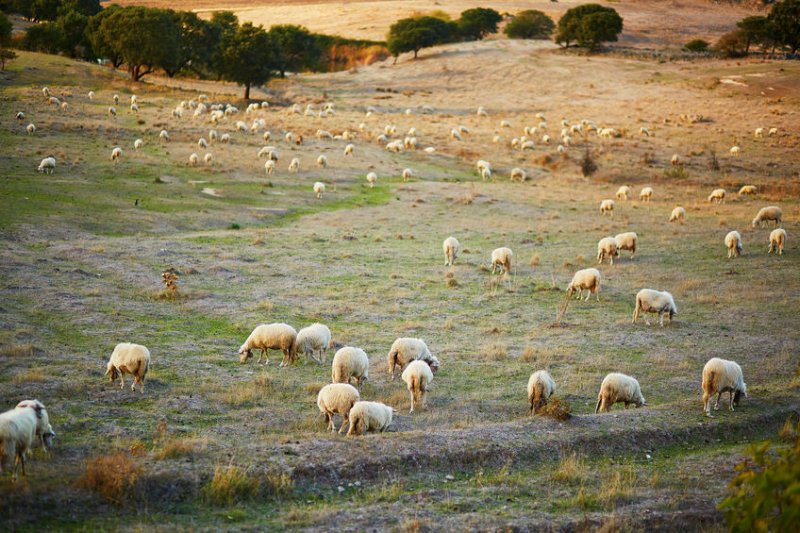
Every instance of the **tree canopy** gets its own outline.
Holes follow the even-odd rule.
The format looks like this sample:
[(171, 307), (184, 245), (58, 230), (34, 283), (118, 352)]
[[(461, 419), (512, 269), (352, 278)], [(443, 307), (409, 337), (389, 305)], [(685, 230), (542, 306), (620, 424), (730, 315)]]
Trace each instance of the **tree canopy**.
[(435, 17), (426, 16), (402, 19), (391, 25), (387, 39), (387, 46), (390, 53), (396, 58), (401, 53), (413, 51), (415, 60), (418, 56), (420, 49), (448, 42), (453, 38), (455, 28), (454, 24)]
[(549, 39), (555, 28), (555, 24), (552, 19), (542, 12), (537, 10), (526, 10), (517, 14), (504, 28), (504, 32), (509, 38), (522, 39)]
[(299, 71), (305, 68), (310, 68), (318, 62), (322, 54), (318, 41), (306, 28), (294, 25), (278, 25), (270, 28), (269, 32), (277, 48), (277, 66), (281, 76), (284, 77), (287, 71)]
[(496, 10), (488, 8), (473, 8), (462, 12), (457, 22), (458, 29), (461, 36), (467, 40), (480, 40), (489, 34), (496, 33), (498, 25), (502, 20), (502, 17)]
[(576, 42), (580, 46), (586, 46), (594, 49), (600, 42), (609, 41), (616, 41), (618, 34), (622, 31), (623, 20), (613, 8), (605, 7), (598, 4), (584, 4), (567, 10), (558, 22), (555, 42), (569, 48), (570, 42)]
[(237, 28), (236, 32), (223, 34), (219, 48), (221, 62), (220, 73), (223, 79), (245, 86), (244, 99), (249, 99), (250, 90), (253, 85), (263, 84), (273, 76), (276, 68), (275, 46), (269, 34), (261, 27), (256, 27), (249, 23), (245, 23)]
[(795, 54), (800, 46), (800, 0), (782, 0), (774, 5), (768, 17), (769, 29), (771, 36), (777, 43), (788, 47), (792, 54)]

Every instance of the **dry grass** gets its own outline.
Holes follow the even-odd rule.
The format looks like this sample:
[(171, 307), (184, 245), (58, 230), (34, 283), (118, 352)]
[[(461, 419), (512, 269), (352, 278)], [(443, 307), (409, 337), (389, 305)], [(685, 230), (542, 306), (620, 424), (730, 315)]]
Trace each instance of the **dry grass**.
[(0, 357), (22, 357), (35, 355), (34, 354), (36, 350), (34, 344), (19, 344), (0, 346)]
[(571, 407), (565, 400), (555, 397), (556, 398), (551, 398), (547, 404), (539, 410), (537, 414), (543, 416), (557, 420), (563, 421), (571, 418)]
[(583, 457), (574, 452), (563, 457), (557, 466), (550, 475), (550, 479), (556, 482), (568, 484), (578, 484), (583, 482), (587, 479), (589, 471)]
[(95, 457), (87, 461), (85, 471), (78, 483), (81, 487), (95, 492), (107, 500), (117, 505), (134, 503), (138, 499), (137, 488), (137, 483), (143, 471), (142, 467), (135, 462), (130, 455), (123, 452), (119, 452), (112, 454)]
[(236, 503), (250, 500), (258, 496), (261, 485), (260, 480), (251, 474), (251, 469), (240, 467), (231, 463), (227, 465), (220, 465), (215, 468), (213, 478), (203, 487), (203, 496), (209, 504), (220, 506), (229, 506)]
[(37, 368), (33, 368), (21, 372), (14, 375), (12, 382), (16, 385), (21, 385), (26, 383), (37, 382), (42, 382), (46, 380), (46, 377), (43, 371)]
[(506, 344), (500, 341), (495, 341), (482, 345), (480, 353), (483, 358), (495, 361), (499, 361), (507, 359), (508, 355), (508, 348)]

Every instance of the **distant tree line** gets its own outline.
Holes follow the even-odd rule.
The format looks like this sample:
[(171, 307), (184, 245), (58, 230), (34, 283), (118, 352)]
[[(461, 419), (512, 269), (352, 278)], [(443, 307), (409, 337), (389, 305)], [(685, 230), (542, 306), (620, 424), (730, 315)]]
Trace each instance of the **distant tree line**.
[[(736, 29), (723, 35), (714, 46), (717, 51), (730, 57), (739, 57), (748, 55), (753, 47), (760, 47), (762, 51), (787, 51), (791, 54), (796, 54), (800, 48), (800, 0), (782, 0), (775, 3), (767, 16), (749, 16), (738, 22)], [(705, 48), (699, 51), (705, 51), (709, 46), (707, 42)], [(694, 47), (701, 46), (694, 42)]]

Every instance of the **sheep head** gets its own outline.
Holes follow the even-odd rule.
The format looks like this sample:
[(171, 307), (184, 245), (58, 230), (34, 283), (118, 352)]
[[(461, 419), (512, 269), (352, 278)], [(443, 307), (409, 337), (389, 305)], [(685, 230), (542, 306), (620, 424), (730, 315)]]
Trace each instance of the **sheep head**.
[(250, 349), (245, 347), (246, 346), (242, 346), (239, 350), (240, 358), (240, 363), (242, 364), (246, 363), (248, 359), (252, 358), (252, 353)]
[(105, 375), (109, 375), (110, 379), (111, 382), (115, 381), (117, 378), (119, 374), (117, 368), (112, 364), (114, 363), (109, 362), (107, 366), (107, 370), (105, 374)]

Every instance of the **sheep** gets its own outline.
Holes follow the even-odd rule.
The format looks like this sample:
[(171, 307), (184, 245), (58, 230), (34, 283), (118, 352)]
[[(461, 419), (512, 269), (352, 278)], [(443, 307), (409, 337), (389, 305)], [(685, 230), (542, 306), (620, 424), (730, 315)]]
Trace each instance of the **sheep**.
[(613, 218), (613, 212), (615, 204), (614, 200), (610, 199), (605, 199), (601, 201), (600, 207), (600, 211), (603, 216), (610, 214)]
[(486, 169), (490, 170), (491, 172), (491, 164), (488, 162), (484, 160), (478, 160), (476, 164), (476, 168), (478, 172), (479, 175), (481, 175), (482, 171)]
[(199, 162), (199, 157), (197, 153), (191, 153), (189, 157), (189, 165), (192, 166), (196, 166)]
[(450, 134), (451, 138), (455, 139), (460, 141), (463, 140), (462, 136), (459, 130), (455, 128), (451, 129)]
[(395, 140), (390, 142), (386, 144), (385, 149), (388, 151), (395, 153), (399, 153), (403, 151), (403, 142), (399, 140)]
[(247, 124), (243, 121), (236, 121), (235, 126), (236, 130), (238, 131), (247, 132), (248, 128)]
[(48, 102), (51, 105), (59, 106), (61, 105), (61, 101), (58, 98), (54, 97), (49, 97)]
[(417, 149), (418, 145), (418, 143), (416, 137), (405, 137), (403, 141), (403, 147), (408, 150), (413, 150)]
[(111, 155), (111, 159), (115, 164), (120, 160), (122, 155), (122, 151), (120, 147), (114, 147), (112, 150)]
[(601, 284), (601, 275), (598, 269), (592, 268), (577, 270), (567, 288), (568, 298), (578, 290), (577, 300), (581, 300), (583, 290), (586, 289), (587, 291), (586, 301), (588, 301), (592, 293), (596, 294), (596, 299), (599, 303), (599, 292)]
[(339, 433), (341, 434), (349, 423), (349, 414), (354, 404), (360, 400), (360, 396), (358, 390), (351, 385), (344, 383), (333, 383), (323, 387), (318, 394), (317, 403), (319, 410), (325, 415), (327, 423), (327, 429), (336, 433), (336, 429), (333, 418), (334, 414), (339, 414), (343, 419)]
[(274, 146), (265, 146), (260, 149), (256, 157), (260, 158), (266, 156), (270, 160), (277, 161), (279, 154), (277, 150)]
[(775, 222), (776, 227), (782, 222), (782, 210), (776, 206), (768, 206), (759, 210), (755, 218), (753, 219), (751, 224), (754, 229), (757, 226), (761, 226), (762, 222), (770, 221), (770, 220)]
[(488, 113), (486, 109), (482, 106), (480, 106), (479, 108), (478, 106), (477, 113), (476, 111), (477, 116), (488, 116)]
[(647, 315), (647, 313), (657, 313), (659, 317), (659, 323), (662, 328), (664, 325), (664, 316), (668, 314), (671, 325), (674, 315), (678, 313), (673, 297), (669, 292), (650, 289), (642, 289), (637, 293), (635, 301), (635, 307), (632, 319), (632, 323), (636, 323), (640, 313), (643, 313), (646, 325), (650, 325)]
[(757, 138), (763, 138), (764, 130), (764, 128), (763, 127), (759, 127), (755, 129), (754, 133), (754, 137)]
[(421, 403), (422, 409), (426, 409), (427, 405), (427, 391), (430, 384), (433, 379), (433, 374), (430, 367), (425, 361), (419, 360), (415, 360), (410, 362), (403, 372), (401, 377), (406, 384), (410, 394), (410, 407), (409, 414), (414, 412), (415, 401), (419, 398), (419, 403)]
[(653, 188), (648, 186), (641, 189), (639, 197), (641, 202), (650, 202), (654, 193)]
[(52, 445), (52, 440), (55, 436), (45, 407), (39, 400), (23, 400), (13, 409), (0, 414), (0, 471), (7, 469), (12, 457), (14, 458), (14, 466), (12, 472), (12, 482), (16, 482), (18, 478), (18, 470), (21, 465), (22, 474), (26, 475), (25, 465), (27, 452), (32, 449), (38, 440), (46, 450)]
[(211, 153), (206, 153), (204, 156), (204, 161), (207, 166), (211, 166), (213, 163), (213, 157)]
[(631, 187), (627, 186), (628, 185), (624, 185), (619, 187), (616, 193), (616, 198), (620, 200), (627, 200), (629, 199), (629, 195), (631, 192)]
[(556, 149), (556, 150), (559, 154), (563, 154), (566, 153), (566, 149), (564, 145), (559, 144)]
[(602, 264), (603, 260), (608, 257), (611, 265), (613, 265), (613, 259), (617, 254), (616, 242), (614, 237), (605, 237), (598, 242), (597, 249), (597, 256), (598, 264)]
[(134, 150), (138, 151), (139, 150), (143, 147), (143, 140), (140, 138), (139, 138), (134, 141)]
[(176, 108), (172, 110), (172, 116), (179, 119), (183, 117), (183, 110), (180, 108)]
[(545, 135), (542, 136), (541, 140), (543, 144), (548, 145), (550, 144), (551, 140), (550, 136), (545, 134)]
[(46, 86), (42, 88), (42, 92), (44, 97), (49, 97), (50, 95), (50, 91), (48, 87)]
[(208, 142), (204, 137), (203, 139), (202, 137), (198, 139), (197, 144), (198, 148), (207, 149), (208, 147)]
[(614, 403), (624, 402), (626, 410), (631, 403), (637, 407), (647, 405), (640, 388), (638, 381), (634, 378), (621, 373), (608, 373), (602, 382), (595, 409), (595, 414), (610, 410)]
[(455, 237), (451, 236), (444, 240), (443, 245), (443, 250), (445, 257), (445, 266), (452, 266), (455, 260), (460, 253), (460, 243)]
[(333, 136), (330, 132), (325, 130), (317, 129), (316, 132), (316, 137), (321, 140), (324, 139), (332, 140)]
[(294, 352), (298, 352), (311, 357), (319, 364), (324, 363), (327, 349), (331, 346), (332, 340), (330, 329), (327, 326), (317, 323), (311, 325), (301, 329), (297, 334), (294, 346)]
[(345, 147), (343, 154), (345, 156), (353, 156), (354, 146), (353, 144), (347, 144)]
[(723, 392), (729, 392), (729, 411), (734, 411), (734, 405), (738, 406), (739, 401), (742, 396), (747, 397), (747, 390), (740, 365), (735, 362), (714, 357), (707, 362), (703, 369), (702, 377), (703, 405), (706, 416), (711, 418), (711, 399), (716, 392), (717, 398), (714, 407), (715, 411), (719, 409), (719, 400)]
[(393, 415), (397, 413), (395, 409), (380, 402), (358, 401), (352, 407), (349, 414), (349, 421), (350, 425), (347, 434), (349, 436), (362, 435), (369, 431), (382, 432), (386, 430), (391, 424)]
[(271, 324), (262, 324), (256, 327), (251, 333), (243, 345), (239, 348), (240, 362), (242, 364), (246, 363), (248, 359), (252, 357), (252, 350), (256, 349), (260, 349), (262, 353), (259, 357), (257, 364), (261, 362), (263, 356), (266, 360), (265, 364), (269, 364), (268, 349), (282, 350), (283, 356), (280, 366), (287, 366), (294, 357), (294, 350), (297, 333), (293, 327), (284, 323), (273, 323)]
[(316, 162), (318, 167), (322, 168), (326, 168), (328, 165), (328, 160), (326, 156), (325, 155), (321, 155), (317, 158)]
[(651, 136), (649, 129), (645, 127), (640, 127), (639, 132), (641, 135), (649, 137)]
[(212, 142), (217, 142), (219, 139), (219, 135), (217, 131), (218, 130), (212, 129), (209, 132), (209, 140)]
[(680, 156), (676, 153), (677, 154), (673, 154), (671, 158), (671, 165), (673, 166), (677, 166), (681, 164)]
[(267, 175), (271, 175), (274, 171), (276, 165), (275, 160), (269, 159), (265, 162), (264, 168), (265, 166), (265, 171)]
[(124, 378), (125, 373), (133, 375), (133, 382), (130, 390), (135, 393), (135, 389), (137, 382), (140, 386), (140, 393), (143, 394), (145, 378), (151, 363), (151, 355), (149, 350), (144, 346), (138, 344), (128, 343), (119, 343), (115, 347), (107, 364), (107, 369), (105, 375), (109, 376), (109, 380), (113, 383), (119, 376), (121, 389), (125, 387)]
[(326, 187), (325, 183), (317, 181), (318, 182), (315, 182), (313, 186), (313, 190), (316, 195), (316, 199), (320, 199), (325, 191)]
[(168, 130), (161, 130), (159, 134), (159, 140), (161, 144), (165, 143), (170, 141), (170, 137), (168, 132), (166, 131)]
[(771, 127), (768, 131), (768, 136), (772, 136), (777, 135), (778, 131), (779, 130), (775, 127)]
[(118, 105), (120, 100), (120, 96), (118, 94), (114, 94), (112, 98), (115, 104)]
[(220, 136), (220, 142), (224, 144), (228, 144), (230, 142), (231, 138), (230, 134), (226, 133), (225, 133)]
[(626, 232), (616, 235), (614, 238), (616, 246), (616, 256), (619, 257), (620, 250), (629, 250), (631, 253), (631, 259), (633, 259), (635, 254), (638, 242), (638, 235), (634, 232)]
[(710, 203), (715, 202), (719, 204), (724, 203), (725, 196), (726, 192), (725, 189), (719, 188), (712, 191), (706, 200)]
[(529, 414), (532, 415), (540, 410), (543, 406), (547, 404), (548, 400), (556, 390), (556, 385), (549, 373), (545, 370), (540, 370), (531, 374), (527, 386), (528, 400), (530, 404), (530, 409)]
[(34, 134), (36, 130), (36, 126), (32, 123), (31, 123), (26, 126), (26, 128), (27, 134), (30, 136)]
[(492, 178), (492, 172), (490, 168), (485, 168), (481, 170), (481, 176), (484, 181), (493, 179)]
[(507, 247), (501, 247), (494, 250), (491, 255), (492, 274), (494, 274), (497, 267), (502, 267), (506, 275), (511, 271), (511, 264), (513, 253), (511, 249)]
[(686, 209), (680, 206), (676, 206), (672, 211), (669, 219), (669, 223), (677, 221), (683, 225), (686, 214)]
[(366, 175), (366, 180), (369, 184), (370, 188), (373, 188), (377, 180), (377, 175), (375, 172), (371, 172)]
[(510, 175), (510, 181), (515, 181), (524, 182), (527, 177), (526, 172), (520, 168), (516, 167), (511, 170)]
[(300, 164), (299, 158), (293, 158), (290, 163), (289, 167), (288, 168), (288, 172), (293, 173), (298, 173)]
[(770, 234), (769, 238), (770, 244), (769, 243), (768, 253), (773, 253), (771, 252), (776, 251), (778, 255), (782, 255), (783, 249), (785, 244), (786, 236), (786, 231), (781, 228), (775, 228)]
[(396, 339), (393, 343), (387, 356), (387, 361), (391, 379), (395, 379), (395, 367), (402, 371), (405, 366), (413, 360), (422, 360), (428, 363), (434, 373), (437, 371), (440, 365), (438, 358), (432, 355), (424, 341), (416, 338), (401, 337)]
[(428, 154), (432, 154), (436, 152), (436, 148), (432, 146), (431, 146), (424, 148), (424, 152)]
[(732, 156), (737, 157), (739, 156), (741, 152), (741, 148), (738, 146), (734, 146), (730, 148), (729, 153)]
[(21, 122), (22, 121), (25, 119), (25, 113), (21, 111), (18, 111), (15, 116), (16, 120)]
[(332, 377), (331, 379), (333, 383), (350, 383), (351, 379), (355, 379), (359, 393), (363, 386), (364, 381), (368, 381), (369, 361), (368, 356), (362, 349), (348, 346), (345, 346), (337, 351), (333, 357), (332, 366)]
[(39, 172), (51, 174), (55, 171), (56, 161), (54, 157), (50, 156), (42, 159), (37, 169)]
[(111, 106), (109, 106), (107, 111), (109, 116), (115, 117), (117, 116), (117, 112), (115, 107)]
[(724, 243), (728, 250), (728, 259), (734, 257), (738, 257), (741, 255), (743, 248), (742, 241), (742, 237), (738, 231), (733, 230), (726, 235), (724, 239)]
[(131, 103), (130, 109), (132, 113), (138, 113), (139, 109), (138, 104), (134, 103), (132, 105)]
[(757, 192), (757, 187), (753, 185), (744, 185), (739, 189), (738, 194), (739, 195), (747, 195), (756, 194)]
[(262, 136), (264, 142), (269, 142), (271, 138), (271, 132), (269, 131), (265, 131)]

